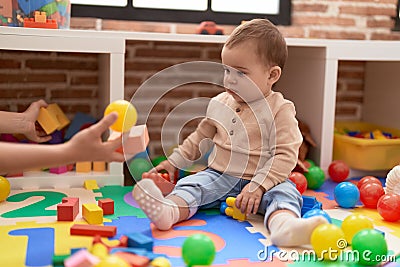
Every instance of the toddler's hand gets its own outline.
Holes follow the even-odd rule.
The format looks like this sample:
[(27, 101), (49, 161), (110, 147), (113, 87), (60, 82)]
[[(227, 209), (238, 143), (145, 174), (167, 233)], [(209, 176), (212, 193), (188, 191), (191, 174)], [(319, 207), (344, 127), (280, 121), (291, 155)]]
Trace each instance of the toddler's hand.
[(260, 186), (254, 183), (250, 182), (242, 189), (241, 193), (237, 196), (236, 201), (236, 207), (240, 209), (242, 213), (244, 213), (247, 215), (252, 214), (250, 213), (256, 214), (258, 210), (260, 203), (261, 200), (264, 193), (264, 189)]
[(159, 172), (163, 170), (165, 170), (168, 172), (170, 179), (170, 180), (173, 184), (175, 181), (175, 176), (174, 178), (176, 168), (167, 160), (165, 160), (163, 161), (153, 168), (150, 172)]

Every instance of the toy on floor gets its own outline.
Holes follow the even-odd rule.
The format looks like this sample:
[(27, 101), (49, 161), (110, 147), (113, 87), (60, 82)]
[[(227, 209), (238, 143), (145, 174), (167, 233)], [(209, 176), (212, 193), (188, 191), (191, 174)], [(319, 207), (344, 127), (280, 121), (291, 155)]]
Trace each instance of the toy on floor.
[(302, 197), (303, 203), (301, 211), (301, 216), (303, 216), (308, 212), (312, 210), (322, 210), (322, 203), (318, 201), (317, 201), (316, 197), (312, 196), (305, 196), (303, 195)]
[(11, 186), (8, 180), (2, 176), (0, 176), (0, 202), (5, 201), (10, 193)]
[(399, 220), (400, 220), (400, 195), (391, 193), (387, 193), (380, 198), (377, 204), (377, 210), (378, 212), (384, 220), (391, 222), (395, 222)]
[(366, 176), (362, 177), (359, 181), (358, 180), (357, 187), (360, 189), (363, 185), (371, 183), (378, 183), (376, 184), (382, 185), (379, 179), (373, 176)]
[(226, 200), (227, 208), (225, 209), (225, 213), (226, 215), (231, 217), (234, 219), (241, 221), (245, 221), (246, 219), (246, 215), (241, 212), (240, 209), (237, 208), (235, 204), (236, 198), (234, 197), (228, 197)]
[(337, 226), (333, 224), (321, 224), (315, 228), (311, 235), (311, 244), (315, 252), (318, 259), (330, 260), (331, 261), (336, 261), (340, 255), (343, 249), (347, 247), (347, 243), (345, 240), (345, 235), (342, 229)]
[(215, 257), (216, 250), (213, 241), (207, 235), (203, 234), (195, 234), (186, 238), (182, 246), (182, 256), (184, 260), (188, 267), (196, 266), (200, 265), (204, 265), (208, 266), (211, 265)]
[(141, 180), (142, 178), (143, 173), (147, 172), (151, 169), (153, 168), (153, 164), (146, 159), (142, 158), (135, 158), (129, 163), (128, 167), (130, 172), (132, 176), (135, 180), (137, 182)]
[(313, 166), (309, 168), (308, 167), (308, 172), (305, 172), (304, 175), (305, 176), (307, 180), (307, 184), (309, 189), (316, 189), (320, 188), (325, 181), (325, 174), (323, 170), (319, 167), (317, 166)]
[(365, 229), (360, 231), (353, 237), (352, 242), (352, 248), (354, 251), (358, 251), (359, 259), (359, 264), (370, 266), (374, 266), (378, 263), (385, 257), (386, 257), (388, 252), (387, 243), (382, 233), (374, 229)]
[(348, 216), (343, 220), (341, 227), (345, 235), (346, 240), (348, 244), (352, 244), (352, 240), (355, 234), (364, 229), (373, 229), (373, 223), (365, 216), (361, 214), (352, 214)]
[(400, 165), (397, 165), (388, 172), (386, 179), (386, 193), (394, 193), (400, 195)]
[(311, 209), (302, 216), (302, 218), (309, 218), (315, 216), (321, 216), (325, 217), (326, 220), (327, 218), (328, 223), (332, 223), (332, 219), (331, 218), (328, 214), (328, 213), (321, 209)]
[(328, 173), (331, 179), (336, 182), (342, 182), (346, 180), (348, 178), (350, 170), (349, 167), (344, 161), (340, 160), (335, 160), (329, 165), (328, 169)]
[(369, 183), (362, 185), (360, 188), (360, 200), (364, 205), (365, 207), (374, 209), (377, 208), (377, 205), (379, 198), (385, 194), (385, 192), (381, 184), (373, 183)]
[(296, 187), (300, 194), (302, 194), (306, 191), (307, 187), (307, 180), (305, 176), (302, 173), (298, 172), (291, 172), (290, 176), (289, 177), (290, 180), (295, 183)]
[(358, 189), (353, 183), (347, 182), (341, 182), (335, 187), (334, 192), (334, 197), (339, 206), (345, 208), (354, 208), (360, 197), (360, 193)]

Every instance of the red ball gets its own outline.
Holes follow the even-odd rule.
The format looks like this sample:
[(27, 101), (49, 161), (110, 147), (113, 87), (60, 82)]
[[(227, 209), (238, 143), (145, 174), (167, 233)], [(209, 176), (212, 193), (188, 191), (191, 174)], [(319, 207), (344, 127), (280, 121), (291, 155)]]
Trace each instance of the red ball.
[(385, 192), (381, 184), (373, 183), (368, 183), (363, 185), (362, 185), (360, 189), (360, 200), (364, 205), (365, 207), (370, 208), (377, 208), (377, 204), (379, 200), (379, 198), (385, 194)]
[(380, 181), (380, 180), (373, 176), (363, 176), (365, 177), (361, 178), (357, 184), (357, 187), (360, 189), (364, 184), (371, 183), (376, 183), (380, 185), (382, 185)]
[(307, 180), (305, 176), (302, 173), (298, 172), (292, 172), (289, 177), (290, 180), (296, 184), (296, 187), (300, 194), (303, 194), (307, 188)]
[(343, 161), (339, 160), (335, 160), (329, 165), (328, 172), (329, 175), (332, 180), (339, 183), (345, 181), (348, 177), (350, 170), (347, 164)]
[(391, 193), (391, 194), (382, 195), (377, 204), (377, 210), (384, 220), (391, 222), (395, 222), (399, 220), (400, 220), (400, 195), (395, 194)]

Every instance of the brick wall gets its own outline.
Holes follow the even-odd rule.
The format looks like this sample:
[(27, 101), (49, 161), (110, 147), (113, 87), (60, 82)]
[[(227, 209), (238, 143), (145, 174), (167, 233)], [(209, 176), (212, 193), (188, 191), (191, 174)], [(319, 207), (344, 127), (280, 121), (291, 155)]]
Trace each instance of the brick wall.
[[(66, 53), (40, 53), (0, 51), (0, 110), (22, 111), (34, 100), (42, 98), (49, 102), (58, 102), (70, 117), (78, 111), (98, 116), (103, 112), (98, 109), (96, 98), (98, 94), (98, 59), (95, 55)], [(308, 0), (292, 0), (292, 26), (278, 26), (286, 37), (367, 40), (400, 40), (400, 33), (390, 31), (394, 24), (392, 17), (396, 16), (397, 0), (328, 0), (324, 1)], [(206, 60), (219, 61), (220, 44), (197, 45), (191, 44), (156, 42), (132, 42), (126, 44), (125, 98), (130, 99), (132, 95), (145, 80), (158, 71), (178, 63), (196, 60)], [(364, 62), (340, 62), (339, 67), (337, 90), (337, 102), (336, 119), (361, 119), (363, 98)], [(103, 20), (92, 18), (73, 18), (71, 20), (71, 28), (76, 29), (138, 31), (173, 33), (193, 33), (197, 24), (139, 22)], [(193, 86), (189, 88), (178, 88), (169, 94), (153, 108), (150, 129), (152, 141), (152, 152), (159, 154), (162, 148), (156, 141), (160, 139), (160, 124), (173, 106), (186, 99), (199, 96), (209, 97), (220, 92), (221, 88), (215, 87), (205, 90), (204, 86)], [(185, 136), (197, 123), (189, 122), (181, 134)], [(227, 35), (234, 29), (233, 25), (222, 25)]]

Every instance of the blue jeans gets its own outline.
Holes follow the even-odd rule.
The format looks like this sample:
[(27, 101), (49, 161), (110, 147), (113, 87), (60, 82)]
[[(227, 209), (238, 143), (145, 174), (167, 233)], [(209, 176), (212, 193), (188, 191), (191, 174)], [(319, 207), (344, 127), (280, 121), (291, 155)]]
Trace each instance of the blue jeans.
[[(185, 200), (189, 207), (189, 218), (195, 214), (199, 208), (219, 208), (220, 204), (225, 201), (227, 197), (236, 197), (241, 191), (250, 181), (221, 173), (215, 170), (209, 168), (205, 170), (183, 178), (179, 180), (171, 194), (179, 197)], [(288, 180), (275, 186), (268, 191), (264, 193), (257, 213), (264, 214), (264, 222), (266, 226), (270, 215), (277, 210), (290, 210), (301, 218), (302, 197), (296, 188), (294, 183)]]

